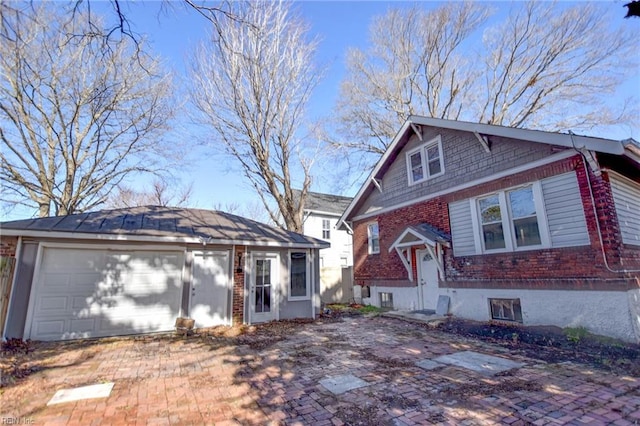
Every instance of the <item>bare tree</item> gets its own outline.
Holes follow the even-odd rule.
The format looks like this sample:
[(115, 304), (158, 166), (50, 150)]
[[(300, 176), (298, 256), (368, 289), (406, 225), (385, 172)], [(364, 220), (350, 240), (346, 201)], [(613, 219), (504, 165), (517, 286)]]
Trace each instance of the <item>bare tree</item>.
[(193, 191), (193, 184), (183, 186), (176, 184), (171, 184), (165, 179), (156, 178), (151, 184), (149, 189), (145, 190), (137, 190), (127, 185), (119, 185), (117, 191), (113, 191), (106, 204), (111, 208), (120, 208), (151, 205), (169, 207), (181, 207), (189, 205)]
[(333, 140), (337, 145), (369, 155), (369, 163), (383, 153), (406, 118), (413, 114), (518, 127), (529, 127), (547, 130), (585, 129), (591, 126), (620, 123), (634, 111), (613, 108), (606, 102), (632, 65), (634, 44), (630, 32), (612, 26), (606, 6), (588, 3), (571, 6), (542, 2), (514, 3), (508, 19), (495, 24), (488, 19), (490, 10), (482, 3), (449, 3), (432, 10), (416, 8), (405, 10), (395, 9), (374, 20), (370, 28), (371, 47), (367, 50), (351, 49), (347, 61), (347, 75), (342, 85), (337, 117), (341, 127), (340, 137)]
[(162, 159), (170, 156), (171, 149), (161, 138), (173, 113), (168, 104), (170, 80), (161, 70), (158, 62), (148, 56), (128, 39), (124, 38), (106, 48), (102, 40), (73, 35), (83, 20), (75, 21), (67, 9), (59, 5), (1, 2), (0, 7), (1, 19), (0, 68), (0, 139), (2, 143), (0, 154), (0, 180), (3, 185), (2, 202), (36, 206), (41, 217), (52, 213), (63, 215), (92, 208), (106, 201), (110, 191), (130, 175), (143, 172), (156, 172), (162, 168)]
[[(192, 97), (203, 123), (213, 130), (212, 140), (240, 164), (243, 173), (261, 199), (272, 221), (292, 231), (301, 231), (303, 203), (311, 183), (310, 169), (313, 157), (303, 157), (301, 150), (308, 148), (301, 134), (306, 104), (319, 79), (313, 58), (316, 44), (307, 40), (305, 27), (299, 18), (292, 15), (291, 4), (286, 2), (260, 0), (234, 3), (233, 19), (226, 16), (220, 16), (210, 40), (200, 46), (193, 58), (190, 78), (193, 83)], [(302, 189), (303, 197), (295, 198), (292, 190), (294, 186)], [(294, 175), (300, 173), (302, 178), (295, 182)]]
[(474, 66), (463, 53), (461, 45), (487, 19), (488, 11), (482, 5), (453, 2), (431, 11), (415, 6), (409, 9), (390, 9), (387, 14), (375, 18), (370, 27), (370, 38), (371, 46), (369, 50), (351, 49), (347, 55), (347, 75), (342, 84), (338, 111), (342, 133), (347, 147), (379, 155), (385, 151), (400, 126), (409, 115), (422, 114), (442, 118), (459, 118), (463, 105), (468, 99), (466, 89), (477, 76)]

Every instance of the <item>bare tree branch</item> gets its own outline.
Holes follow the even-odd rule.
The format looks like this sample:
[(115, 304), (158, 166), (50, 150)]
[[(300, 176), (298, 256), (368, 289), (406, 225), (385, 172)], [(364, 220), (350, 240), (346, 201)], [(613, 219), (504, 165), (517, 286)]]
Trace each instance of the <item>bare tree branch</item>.
[[(77, 23), (70, 21), (65, 10), (48, 4), (28, 5), (22, 9), (11, 8), (11, 3), (0, 3), (2, 26), (0, 30), (4, 42), (0, 44), (0, 139), (3, 148), (0, 152), (0, 181), (9, 191), (2, 201), (13, 203), (30, 203), (37, 206), (40, 215), (67, 214), (92, 208), (105, 202), (110, 191), (128, 176), (136, 173), (157, 172), (163, 167), (162, 159), (171, 156), (171, 148), (161, 140), (174, 111), (169, 107), (170, 77), (162, 72), (158, 62), (143, 54), (136, 54), (143, 45), (124, 38), (105, 49), (102, 39), (70, 36), (77, 31), (90, 33), (92, 27), (82, 28), (83, 19), (78, 15)], [(93, 14), (91, 25), (100, 26), (99, 20)]]
[(369, 167), (385, 151), (401, 125), (411, 114), (555, 131), (615, 124), (638, 117), (637, 100), (616, 106), (607, 101), (637, 63), (632, 34), (621, 26), (615, 27), (605, 5), (584, 2), (574, 6), (544, 2), (514, 3), (508, 18), (495, 24), (487, 19), (490, 13), (485, 4), (456, 2), (443, 5), (431, 10), (416, 7), (409, 9), (393, 9), (373, 21), (370, 28), (371, 47), (367, 50), (351, 49), (347, 59), (347, 74), (342, 83), (340, 100), (333, 124), (339, 132), (329, 133), (328, 142), (348, 151), (350, 157), (359, 155)]
[[(192, 98), (201, 115), (200, 119), (213, 130), (216, 143), (237, 161), (247, 179), (261, 199), (272, 221), (290, 230), (302, 231), (302, 208), (311, 183), (310, 169), (313, 158), (302, 158), (302, 147), (306, 145), (300, 134), (306, 106), (312, 91), (319, 81), (319, 74), (312, 64), (316, 43), (307, 39), (306, 28), (299, 19), (292, 15), (290, 3), (261, 0), (234, 3), (229, 15), (216, 15), (211, 40), (201, 46), (192, 59), (191, 79), (193, 83)], [(293, 196), (294, 185), (300, 187), (303, 195), (300, 199)], [(294, 175), (302, 175), (296, 182)]]

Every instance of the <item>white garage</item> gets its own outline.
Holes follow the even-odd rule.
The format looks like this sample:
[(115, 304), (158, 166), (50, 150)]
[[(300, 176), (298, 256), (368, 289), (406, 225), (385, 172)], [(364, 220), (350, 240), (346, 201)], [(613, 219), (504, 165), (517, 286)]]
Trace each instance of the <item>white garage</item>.
[(294, 252), (309, 253), (305, 282), (308, 297), (289, 298), (288, 263), (280, 264), (282, 281), (274, 292), (275, 303), (269, 307), (270, 318), (314, 318), (320, 308), (317, 296), (319, 289), (319, 250), (330, 245), (326, 242), (270, 226), (228, 213), (210, 210), (157, 206), (141, 206), (81, 213), (63, 216), (25, 219), (0, 223), (0, 248), (15, 259), (8, 295), (0, 301), (1, 338), (43, 340), (64, 340), (173, 331), (177, 317), (193, 319), (196, 328), (231, 325), (257, 320), (249, 315), (256, 301), (253, 291), (250, 261), (254, 253), (274, 253), (286, 260)]
[(30, 299), (26, 324), (25, 337), (37, 340), (57, 340), (164, 331), (173, 329), (175, 318), (179, 316), (182, 290), (182, 277), (185, 253), (179, 251), (129, 250), (110, 250), (90, 248), (54, 247), (44, 246), (40, 255)]

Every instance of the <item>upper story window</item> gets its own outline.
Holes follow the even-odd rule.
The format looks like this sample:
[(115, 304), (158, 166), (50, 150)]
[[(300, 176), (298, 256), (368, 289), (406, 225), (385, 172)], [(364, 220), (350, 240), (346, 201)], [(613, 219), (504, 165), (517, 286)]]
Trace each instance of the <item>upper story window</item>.
[(375, 254), (380, 253), (379, 237), (379, 233), (378, 222), (372, 223), (368, 225), (368, 254)]
[(476, 199), (476, 204), (478, 212), (478, 229), (483, 252), (502, 251), (511, 251), (520, 249), (540, 247), (549, 245), (544, 231), (544, 217), (539, 184), (537, 183), (481, 197)]
[(412, 185), (440, 175), (444, 173), (444, 167), (442, 151), (442, 145), (440, 135), (430, 141), (406, 153), (407, 161), (407, 168), (409, 184)]
[(331, 228), (329, 219), (322, 219), (322, 238), (325, 239), (330, 239), (330, 228)]

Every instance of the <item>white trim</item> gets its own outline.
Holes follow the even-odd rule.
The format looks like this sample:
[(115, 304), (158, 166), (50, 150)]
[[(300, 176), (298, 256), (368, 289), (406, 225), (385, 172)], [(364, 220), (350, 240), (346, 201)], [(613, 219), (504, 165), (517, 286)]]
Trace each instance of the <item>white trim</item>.
[(491, 152), (490, 145), (488, 138), (486, 136), (482, 135), (476, 131), (473, 132), (473, 133), (483, 147), (486, 153), (490, 153)]
[[(380, 235), (379, 224), (377, 221), (373, 221), (366, 224), (367, 228), (367, 242), (368, 254), (370, 255), (374, 254), (378, 254), (381, 252), (380, 241)], [(372, 245), (371, 226), (373, 225), (375, 224), (378, 230), (377, 236), (378, 244), (378, 250), (373, 252)]]
[(570, 150), (566, 150), (543, 159), (510, 169), (482, 178), (464, 183), (460, 185), (410, 200), (387, 207), (368, 212), (354, 217), (351, 221), (357, 221), (373, 217), (385, 213), (409, 206), (445, 195), (466, 189), (502, 178), (558, 161), (578, 155), (575, 151)]
[(276, 252), (252, 251), (250, 255), (250, 272), (251, 279), (249, 283), (249, 293), (245, 301), (248, 307), (249, 325), (254, 323), (253, 298), (253, 294), (256, 279), (255, 260), (263, 259), (274, 260), (274, 266), (272, 266), (274, 273), (272, 279), (271, 287), (272, 291), (271, 296), (271, 311), (272, 316), (270, 320), (279, 320), (280, 290), (281, 283), (280, 280), (282, 266), (280, 262), (280, 254)]
[(217, 239), (203, 240), (199, 238), (191, 237), (149, 236), (128, 235), (116, 234), (97, 234), (56, 231), (40, 231), (24, 229), (10, 229), (2, 228), (2, 234), (6, 236), (18, 236), (38, 238), (53, 238), (69, 240), (91, 240), (104, 241), (152, 243), (196, 244), (205, 246), (208, 245), (236, 245), (260, 247), (307, 248), (329, 248), (330, 244), (325, 242), (313, 243), (302, 243), (267, 241), (262, 241), (223, 239)]
[[(288, 270), (287, 297), (287, 301), (302, 301), (311, 300), (312, 290), (311, 291), (312, 280), (310, 268), (311, 257), (310, 254), (310, 250), (288, 250), (288, 260), (287, 264)], [(291, 275), (291, 257), (293, 253), (304, 253), (306, 257), (305, 256), (306, 278), (306, 296), (291, 296), (291, 286), (292, 282)]]
[[(470, 199), (472, 209), (472, 223), (474, 231), (474, 236), (476, 248), (476, 254), (488, 254), (525, 251), (543, 249), (551, 247), (548, 225), (544, 203), (542, 199), (542, 193), (540, 180), (527, 183), (477, 196)], [(536, 209), (536, 217), (541, 244), (535, 245), (530, 245), (518, 247), (515, 236), (513, 233), (513, 216), (507, 196), (509, 192), (527, 187), (531, 187), (535, 209)], [(483, 231), (482, 230), (478, 200), (488, 197), (498, 195), (505, 247), (496, 249), (486, 249), (484, 245)]]
[[(405, 157), (407, 172), (408, 185), (411, 186), (419, 184), (444, 174), (445, 172), (442, 145), (442, 140), (440, 134), (430, 140), (406, 152)], [(439, 153), (438, 158), (440, 166), (441, 172), (431, 175), (429, 171), (429, 166), (428, 149), (436, 145), (437, 145)], [(418, 180), (413, 180), (413, 172), (411, 162), (411, 157), (417, 153), (420, 153), (420, 158), (423, 177)]]
[(4, 321), (4, 326), (2, 330), (2, 339), (4, 340), (6, 336), (6, 332), (9, 321), (9, 314), (11, 313), (11, 309), (14, 296), (14, 289), (16, 285), (17, 278), (18, 272), (18, 266), (22, 256), (21, 249), (22, 251), (22, 238), (23, 237), (19, 236), (17, 241), (14, 258), (14, 266), (12, 279), (10, 285), (9, 293), (9, 297), (7, 301), (7, 306), (6, 315)]
[(43, 244), (39, 242), (37, 250), (36, 259), (34, 267), (27, 310), (27, 314), (25, 320), (23, 335), (23, 340), (27, 340), (31, 338), (31, 328), (34, 313), (33, 313), (36, 297), (37, 299), (37, 292), (39, 285), (41, 272), (40, 268), (42, 259)]
[(407, 121), (423, 125), (461, 131), (476, 132), (482, 134), (522, 140), (553, 145), (563, 146), (569, 148), (584, 148), (600, 152), (619, 155), (624, 154), (624, 147), (623, 142), (616, 140), (601, 138), (567, 134), (563, 133), (542, 131), (478, 123), (441, 119), (414, 115), (409, 117)]

